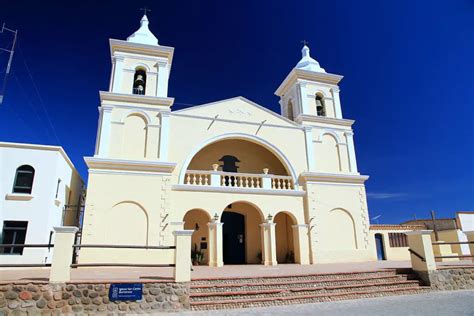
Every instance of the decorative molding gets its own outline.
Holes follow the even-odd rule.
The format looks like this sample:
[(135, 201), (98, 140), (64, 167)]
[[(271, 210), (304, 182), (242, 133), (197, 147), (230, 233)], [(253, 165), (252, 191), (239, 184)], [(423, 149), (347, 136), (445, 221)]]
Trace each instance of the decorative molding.
[(434, 231), (430, 230), (415, 230), (413, 231), (405, 232), (405, 235), (432, 235), (430, 234)]
[(74, 233), (78, 232), (79, 228), (74, 226), (60, 226), (58, 227), (53, 227), (55, 233)]
[(182, 185), (173, 185), (171, 190), (178, 191), (184, 191), (207, 192), (214, 192), (237, 193), (247, 194), (270, 195), (297, 196), (305, 196), (307, 192), (299, 190), (269, 190), (257, 188), (245, 188), (223, 187), (204, 186), (194, 185)]
[(350, 127), (354, 124), (354, 120), (343, 119), (328, 117), (317, 116), (313, 115), (301, 114), (294, 120), (300, 124), (304, 124), (303, 122), (305, 121), (314, 123), (331, 124), (341, 126)]
[(194, 230), (175, 230), (174, 232), (173, 230), (173, 235), (178, 236), (192, 236), (192, 235), (194, 232)]
[(294, 68), (287, 76), (274, 93), (278, 96), (283, 96), (291, 87), (294, 84), (300, 79), (307, 80), (318, 83), (326, 83), (332, 85), (336, 85), (342, 80), (343, 76), (334, 74), (315, 72), (299, 69)]
[(334, 174), (328, 173), (308, 172), (304, 172), (299, 175), (305, 182), (312, 182), (335, 183), (342, 183), (359, 184), (363, 184), (370, 176), (366, 176), (357, 174)]
[(168, 173), (172, 173), (176, 166), (176, 163), (157, 161), (135, 160), (130, 160), (110, 158), (88, 157), (83, 157), (89, 169), (94, 171), (101, 170), (113, 170), (130, 171), (153, 172)]
[(108, 102), (124, 102), (139, 105), (143, 104), (155, 106), (171, 107), (174, 102), (174, 98), (167, 98), (152, 96), (137, 95), (133, 94), (115, 93), (113, 92), (99, 91), (102, 107), (107, 106), (107, 104), (102, 104)]
[(398, 230), (409, 231), (418, 230), (422, 230), (426, 227), (423, 225), (410, 225), (382, 224), (371, 224), (369, 229), (372, 230)]
[[(136, 43), (125, 41), (123, 40), (111, 39), (109, 40), (110, 48), (110, 55), (115, 56), (119, 54), (115, 54), (119, 52), (120, 55), (125, 55), (124, 53), (140, 54), (146, 56), (140, 56), (141, 60), (150, 56), (166, 58), (171, 64), (173, 58), (174, 48), (165, 46), (157, 45), (152, 45)], [(138, 57), (135, 55), (130, 55), (136, 58)], [(157, 60), (150, 57), (148, 57), (153, 60)]]
[(5, 196), (5, 200), (11, 200), (24, 201), (28, 201), (34, 198), (34, 196), (30, 194), (12, 193), (7, 193)]

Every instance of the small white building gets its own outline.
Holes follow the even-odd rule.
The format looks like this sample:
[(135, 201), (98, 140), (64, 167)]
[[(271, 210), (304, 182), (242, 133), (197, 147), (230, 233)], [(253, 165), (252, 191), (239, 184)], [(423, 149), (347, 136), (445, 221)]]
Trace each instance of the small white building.
[[(63, 225), (78, 226), (79, 220), (79, 210), (81, 202), (84, 183), (71, 161), (66, 154), (62, 147), (15, 143), (0, 142), (0, 222), (1, 228), (0, 243), (5, 244), (43, 244), (54, 243), (54, 233), (53, 227)], [(53, 248), (33, 248), (9, 247), (0, 249), (0, 264), (11, 264), (51, 263)]]

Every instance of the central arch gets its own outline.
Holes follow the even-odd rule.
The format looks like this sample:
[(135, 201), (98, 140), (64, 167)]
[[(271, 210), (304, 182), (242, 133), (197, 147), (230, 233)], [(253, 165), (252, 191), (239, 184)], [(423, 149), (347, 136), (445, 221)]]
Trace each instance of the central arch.
[[(225, 140), (242, 140), (250, 142), (263, 147), (275, 156), (280, 162), (286, 171), (287, 174), (293, 178), (293, 183), (297, 184), (297, 179), (295, 171), (289, 160), (283, 152), (279, 149), (269, 142), (259, 137), (253, 135), (241, 133), (229, 133), (216, 136), (211, 138), (196, 146), (193, 150), (188, 156), (184, 162), (182, 167), (180, 171), (179, 182), (180, 184), (184, 184), (184, 179), (187, 171), (191, 162), (196, 155), (202, 150), (206, 147), (214, 143)], [(210, 168), (211, 166), (206, 167)]]

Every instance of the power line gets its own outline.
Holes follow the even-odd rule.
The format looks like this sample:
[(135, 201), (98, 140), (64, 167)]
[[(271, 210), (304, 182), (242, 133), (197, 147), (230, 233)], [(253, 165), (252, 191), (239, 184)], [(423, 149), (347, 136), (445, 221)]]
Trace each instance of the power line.
[(22, 58), (23, 63), (27, 71), (29, 78), (30, 78), (42, 109), (45, 114), (48, 123), (53, 133), (53, 135), (59, 145), (62, 145), (50, 118), (50, 116), (45, 105), (41, 96), (38, 88), (31, 72), (27, 64), (26, 59), (23, 53), (19, 42), (18, 45), (18, 49)]
[(12, 49), (0, 48), (1, 52), (5, 51), (5, 52), (9, 53), (9, 56), (7, 65), (5, 73), (2, 87), (0, 91), (0, 106), (3, 102), (4, 96), (5, 94), (8, 77), (11, 67), (12, 60), (14, 52), (17, 36), (18, 31), (17, 30), (13, 30), (6, 27), (4, 22), (0, 31), (0, 33), (4, 33), (4, 31), (10, 32), (14, 34), (13, 41), (11, 48)]

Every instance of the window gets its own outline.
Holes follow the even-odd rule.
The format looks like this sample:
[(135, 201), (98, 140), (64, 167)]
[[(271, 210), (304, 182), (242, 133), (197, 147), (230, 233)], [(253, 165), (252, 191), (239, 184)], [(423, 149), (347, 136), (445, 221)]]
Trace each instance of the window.
[(133, 93), (134, 94), (141, 95), (145, 95), (146, 83), (146, 74), (145, 70), (141, 69), (137, 69), (134, 76)]
[(16, 174), (13, 189), (13, 193), (18, 193), (31, 194), (34, 176), (35, 171), (34, 168), (28, 165), (24, 165), (20, 167), (16, 170)]
[(238, 172), (238, 168), (237, 163), (241, 161), (240, 160), (234, 156), (229, 155), (225, 155), (220, 159), (218, 160), (223, 162), (222, 169), (225, 172)]
[(325, 106), (324, 97), (319, 94), (317, 94), (316, 97), (316, 105), (317, 115), (320, 116), (326, 116), (326, 111)]
[[(3, 239), (2, 244), (24, 244), (26, 236), (28, 221), (4, 221), (3, 228)], [(5, 247), (7, 248), (0, 249), (2, 253), (7, 254), (23, 254), (23, 247)]]
[(403, 233), (389, 233), (389, 241), (390, 247), (408, 247), (407, 236)]

